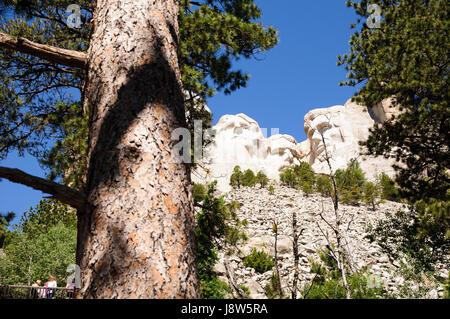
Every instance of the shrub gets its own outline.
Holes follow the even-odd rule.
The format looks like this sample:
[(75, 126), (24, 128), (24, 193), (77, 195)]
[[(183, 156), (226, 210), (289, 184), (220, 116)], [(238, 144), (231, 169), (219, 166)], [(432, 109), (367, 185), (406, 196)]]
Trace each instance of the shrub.
[(254, 248), (251, 253), (251, 254), (245, 257), (243, 261), (243, 262), (246, 267), (250, 267), (254, 269), (255, 269), (255, 271), (259, 273), (263, 273), (270, 270), (274, 267), (274, 260), (267, 254), (263, 251), (259, 251), (255, 248)]
[[(330, 250), (327, 248), (319, 252), (319, 261), (311, 261), (311, 272), (315, 274), (313, 281), (308, 285), (304, 286), (302, 293), (303, 297), (309, 299), (346, 299), (346, 294), (345, 287), (343, 286), (340, 273), (338, 270), (335, 260), (331, 257)], [(368, 277), (368, 273), (363, 270), (347, 276), (347, 280), (349, 285), (351, 297), (354, 299), (369, 299), (386, 297), (387, 293), (384, 291), (383, 287), (371, 286)]]
[(395, 182), (386, 174), (382, 173), (379, 178), (379, 180), (381, 188), (381, 198), (386, 200), (393, 201), (399, 201), (400, 198), (399, 193), (399, 189), (395, 186)]
[(313, 193), (313, 187), (310, 182), (304, 182), (303, 185), (302, 190), (305, 195), (308, 196)]
[(224, 299), (231, 291), (230, 287), (224, 282), (220, 280), (213, 274), (206, 276), (204, 274), (200, 274), (200, 293), (202, 299)]
[(206, 188), (201, 184), (194, 184), (193, 189), (193, 194), (194, 202), (201, 202), (206, 194)]
[(310, 165), (302, 161), (300, 165), (296, 165), (293, 169), (289, 168), (285, 169), (280, 175), (280, 181), (285, 185), (296, 189), (303, 188), (304, 184), (309, 183), (312, 187), (315, 183), (315, 175), (314, 171)]
[[(280, 289), (279, 284), (278, 277), (276, 272), (273, 272), (270, 281), (266, 285), (264, 288), (266, 297), (269, 299), (271, 299), (280, 298), (279, 287)], [(286, 296), (281, 296), (281, 298), (282, 298)]]
[(275, 192), (274, 186), (272, 185), (270, 185), (268, 189), (269, 193), (269, 194), (273, 195)]
[(249, 169), (247, 169), (244, 173), (242, 177), (242, 184), (243, 186), (252, 187), (256, 184), (256, 177), (253, 171)]
[(367, 205), (371, 205), (373, 210), (375, 210), (376, 206), (379, 202), (378, 197), (379, 199), (380, 193), (379, 186), (376, 184), (371, 182), (367, 182), (364, 186), (364, 193), (363, 197), (364, 201)]
[(325, 175), (319, 175), (316, 179), (316, 189), (322, 196), (327, 197), (331, 196), (332, 190), (331, 178), (329, 176)]

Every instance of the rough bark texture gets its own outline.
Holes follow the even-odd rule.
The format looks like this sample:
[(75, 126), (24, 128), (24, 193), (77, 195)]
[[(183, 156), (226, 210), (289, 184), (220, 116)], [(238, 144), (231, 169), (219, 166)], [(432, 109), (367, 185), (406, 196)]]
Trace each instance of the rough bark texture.
[(86, 197), (83, 193), (65, 186), (42, 178), (30, 175), (20, 170), (4, 167), (0, 167), (0, 178), (5, 178), (12, 182), (19, 183), (31, 187), (36, 190), (39, 190), (45, 193), (50, 194), (56, 199), (77, 209), (81, 213), (83, 213), (86, 203)]
[(199, 298), (199, 289), (195, 250), (193, 201), (191, 197), (189, 168), (187, 164), (177, 163), (177, 156), (172, 154), (172, 146), (178, 142), (171, 139), (172, 130), (185, 125), (185, 119), (177, 54), (178, 46), (178, 2), (174, 0), (96, 0), (94, 15), (94, 30), (88, 55), (88, 77), (85, 94), (85, 107), (90, 110), (89, 162), (86, 190), (89, 206), (79, 220), (77, 259), (81, 269), (82, 283), (80, 298)]
[(72, 67), (84, 68), (86, 64), (86, 53), (70, 50), (58, 48), (33, 42), (21, 37), (14, 37), (4, 33), (0, 32), (0, 47), (1, 47), (32, 55), (46, 60), (52, 62)]

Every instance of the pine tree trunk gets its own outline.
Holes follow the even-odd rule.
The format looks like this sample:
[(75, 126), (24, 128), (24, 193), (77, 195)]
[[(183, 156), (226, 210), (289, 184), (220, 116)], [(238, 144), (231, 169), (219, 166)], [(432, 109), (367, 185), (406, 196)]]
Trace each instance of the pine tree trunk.
[(185, 119), (178, 59), (178, 0), (97, 0), (93, 18), (94, 28), (88, 55), (88, 74), (84, 95), (84, 107), (90, 111), (90, 130), (86, 190), (88, 206), (85, 214), (79, 216), (77, 262), (81, 268), (82, 286), (79, 297), (86, 298), (197, 298), (199, 294), (194, 235), (194, 220), (188, 164), (178, 163), (176, 156), (172, 154), (172, 146), (178, 142), (171, 139), (171, 133), (176, 128), (185, 126)]

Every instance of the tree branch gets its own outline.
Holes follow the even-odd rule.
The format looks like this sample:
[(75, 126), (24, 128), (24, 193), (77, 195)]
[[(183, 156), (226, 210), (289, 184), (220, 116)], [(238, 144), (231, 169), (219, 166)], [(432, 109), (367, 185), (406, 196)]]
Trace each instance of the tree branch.
[(21, 37), (13, 37), (0, 31), (0, 48), (4, 48), (32, 55), (39, 58), (55, 63), (71, 67), (84, 68), (87, 63), (86, 53), (72, 50), (63, 49), (47, 45), (40, 44)]
[(83, 193), (66, 186), (41, 178), (27, 174), (21, 170), (3, 167), (0, 167), (0, 178), (5, 178), (12, 182), (28, 186), (32, 188), (52, 195), (56, 199), (75, 208), (80, 212), (85, 211), (86, 197)]

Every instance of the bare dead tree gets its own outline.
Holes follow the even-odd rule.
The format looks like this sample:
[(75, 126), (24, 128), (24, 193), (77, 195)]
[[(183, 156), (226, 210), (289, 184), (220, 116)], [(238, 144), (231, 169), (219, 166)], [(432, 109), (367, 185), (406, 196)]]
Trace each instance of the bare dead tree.
[(278, 234), (278, 225), (276, 220), (274, 218), (273, 223), (273, 231), (275, 240), (274, 245), (274, 256), (277, 279), (277, 282), (279, 298), (281, 299), (283, 296), (283, 292), (281, 284), (281, 279), (278, 264), (278, 252), (277, 248)]
[[(340, 212), (339, 207), (339, 192), (330, 159), (330, 157), (324, 135), (320, 129), (315, 130), (321, 135), (322, 141), (324, 147), (325, 159), (328, 165), (330, 172), (330, 178), (332, 182), (333, 192), (332, 197), (334, 212), (334, 221), (327, 220), (324, 215), (323, 202), (322, 203), (322, 210), (319, 215), (326, 225), (331, 229), (334, 234), (334, 238), (336, 242), (336, 248), (333, 247), (328, 231), (322, 229), (319, 223), (317, 222), (318, 228), (327, 241), (327, 247), (331, 256), (335, 261), (342, 279), (343, 285), (345, 289), (347, 299), (351, 299), (351, 293), (347, 278), (347, 266), (351, 272), (355, 271), (355, 267), (352, 259), (350, 247), (344, 231), (343, 231), (345, 211)], [(353, 220), (353, 219), (347, 223), (347, 232)]]
[(247, 299), (247, 295), (245, 293), (237, 284), (234, 277), (234, 274), (231, 268), (228, 257), (226, 255), (224, 258), (224, 264), (227, 278), (229, 283), (230, 283), (231, 289), (231, 293), (233, 298), (236, 298), (236, 294), (242, 299)]
[(291, 292), (291, 295), (292, 299), (297, 299), (297, 295), (299, 276), (299, 258), (300, 256), (298, 247), (298, 241), (300, 237), (304, 230), (305, 229), (300, 229), (302, 230), (298, 231), (297, 220), (297, 213), (294, 211), (292, 214), (292, 220), (293, 242), (293, 247), (294, 269), (294, 274)]

